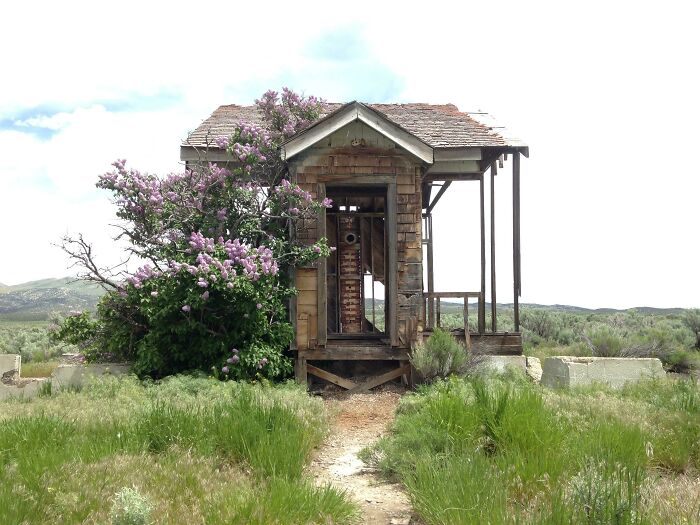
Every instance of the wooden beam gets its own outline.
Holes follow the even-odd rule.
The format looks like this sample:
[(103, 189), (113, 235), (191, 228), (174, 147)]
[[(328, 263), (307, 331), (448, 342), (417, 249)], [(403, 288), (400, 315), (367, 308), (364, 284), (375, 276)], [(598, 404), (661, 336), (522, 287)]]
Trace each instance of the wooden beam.
[(477, 147), (467, 147), (465, 148), (452, 148), (448, 149), (438, 148), (434, 149), (434, 162), (443, 161), (454, 161), (477, 160), (482, 160), (482, 149)]
[(361, 361), (368, 361), (387, 360), (391, 361), (404, 360), (408, 359), (408, 352), (405, 350), (383, 347), (371, 347), (359, 345), (345, 345), (333, 346), (327, 345), (325, 349), (299, 350), (297, 355), (311, 361), (320, 360)]
[(495, 177), (497, 173), (497, 166), (494, 161), (491, 166), (490, 205), (490, 212), (491, 216), (490, 225), (491, 271), (491, 328), (492, 332), (497, 332), (497, 318), (496, 279), (496, 269), (495, 226)]
[(410, 374), (411, 370), (411, 365), (407, 363), (395, 369), (376, 377), (370, 379), (364, 383), (355, 386), (354, 388), (350, 389), (350, 393), (357, 393), (369, 390), (375, 387), (406, 374)]
[(454, 161), (437, 161), (432, 164), (426, 172), (427, 174), (436, 173), (456, 173), (454, 174), (463, 173), (476, 172), (480, 171), (480, 164), (479, 160), (456, 160)]
[[(427, 276), (428, 282), (428, 293), (430, 294), (434, 293), (434, 263), (433, 240), (432, 215), (428, 214), (427, 217), (427, 231), (428, 235), (427, 250), (427, 262), (428, 266), (427, 270), (428, 274)], [(435, 300), (431, 295), (428, 299), (428, 327), (431, 328), (435, 326)]]
[(391, 346), (395, 347), (399, 345), (398, 334), (398, 298), (397, 259), (398, 255), (397, 250), (397, 189), (395, 181), (388, 185), (387, 192), (386, 210), (387, 214), (385, 223), (387, 230), (387, 255), (386, 260), (388, 261), (387, 274), (389, 306), (388, 319), (385, 319), (386, 324), (386, 328), (389, 334), (391, 342)]
[(343, 378), (337, 375), (327, 371), (321, 369), (311, 364), (307, 364), (308, 373), (320, 378), (349, 390), (356, 388), (358, 385), (352, 381)]
[(430, 214), (444, 193), (445, 193), (452, 183), (452, 181), (446, 181), (435, 196), (434, 198), (427, 208), (426, 213)]
[(478, 171), (479, 172), (463, 173), (456, 174), (454, 173), (432, 173), (424, 175), (423, 182), (455, 181), (478, 181), (480, 177), (482, 172)]
[(519, 298), (521, 294), (520, 277), (520, 264), (521, 260), (520, 249), (520, 155), (516, 151), (513, 155), (513, 246), (514, 301), (514, 328), (516, 332), (520, 332), (519, 317)]
[(485, 237), (485, 213), (484, 190), (484, 177), (482, 173), (480, 180), (480, 266), (480, 293), (478, 315), (478, 333), (485, 333), (485, 311), (486, 271)]
[[(328, 328), (327, 317), (327, 262), (325, 257), (317, 261), (318, 286), (317, 287), (317, 341), (318, 345), (323, 346), (326, 344)], [(326, 208), (322, 206), (318, 214), (317, 236), (319, 240), (326, 237)], [(318, 200), (323, 200), (326, 195), (326, 187), (324, 183), (319, 183), (317, 189)]]

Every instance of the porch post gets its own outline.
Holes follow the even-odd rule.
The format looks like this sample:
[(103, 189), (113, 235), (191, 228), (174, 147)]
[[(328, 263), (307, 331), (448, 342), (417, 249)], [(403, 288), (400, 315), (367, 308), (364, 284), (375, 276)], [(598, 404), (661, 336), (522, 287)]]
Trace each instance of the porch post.
[[(320, 346), (325, 346), (327, 342), (327, 280), (326, 276), (327, 270), (327, 262), (326, 258), (322, 258), (317, 261), (317, 274), (318, 278), (317, 283), (317, 344)], [(322, 206), (318, 214), (317, 237), (319, 239), (326, 237), (326, 208)], [(324, 183), (319, 183), (317, 189), (317, 196), (318, 200), (323, 200), (326, 195), (326, 187)]]
[[(427, 285), (429, 294), (434, 293), (433, 248), (433, 239), (432, 218), (432, 214), (428, 213), (426, 217), (427, 231), (428, 242), (427, 243), (427, 270), (428, 274), (427, 277), (428, 281)], [(427, 328), (433, 329), (435, 325), (435, 303), (433, 298), (431, 295), (427, 301), (428, 307), (428, 324)]]
[(490, 195), (490, 208), (491, 218), (490, 225), (491, 269), (491, 327), (493, 333), (497, 332), (497, 301), (496, 294), (495, 237), (495, 176), (497, 172), (497, 164), (494, 160), (491, 165), (490, 172), (491, 176)]
[(484, 174), (482, 173), (479, 178), (480, 190), (480, 252), (481, 280), (478, 316), (478, 332), (482, 335), (485, 331), (485, 309), (486, 273), (485, 269), (486, 265), (485, 244), (485, 215), (484, 192)]
[[(386, 323), (390, 337), (392, 347), (399, 347), (398, 333), (397, 329), (398, 321), (397, 311), (398, 305), (397, 276), (397, 191), (396, 182), (394, 178), (387, 186), (386, 218), (387, 232), (387, 249), (388, 295), (389, 303), (388, 316), (384, 318)], [(386, 308), (385, 310), (385, 316), (387, 316)]]
[(520, 153), (516, 150), (513, 154), (513, 259), (514, 303), (514, 326), (515, 332), (520, 332), (519, 313), (519, 298), (521, 294), (521, 282), (520, 264), (521, 260), (520, 247)]

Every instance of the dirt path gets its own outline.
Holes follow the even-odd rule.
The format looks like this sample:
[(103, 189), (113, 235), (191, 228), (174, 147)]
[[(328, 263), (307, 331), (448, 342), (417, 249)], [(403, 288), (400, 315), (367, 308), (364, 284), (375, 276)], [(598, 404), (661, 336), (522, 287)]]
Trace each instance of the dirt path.
[(394, 412), (403, 391), (390, 387), (382, 391), (363, 394), (325, 394), (324, 400), (331, 413), (336, 415), (331, 432), (324, 445), (318, 450), (310, 467), (310, 472), (318, 484), (330, 483), (339, 488), (347, 490), (360, 506), (364, 515), (364, 523), (380, 525), (408, 525), (412, 523), (412, 511), (409, 499), (400, 485), (388, 482), (372, 469), (368, 468), (358, 457), (358, 453), (367, 446), (373, 443), (386, 432), (394, 417)]

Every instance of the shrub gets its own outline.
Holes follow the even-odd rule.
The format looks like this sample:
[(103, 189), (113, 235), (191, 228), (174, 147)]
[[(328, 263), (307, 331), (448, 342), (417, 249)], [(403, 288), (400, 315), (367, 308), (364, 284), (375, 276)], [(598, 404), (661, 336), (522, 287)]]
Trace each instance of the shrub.
[(84, 272), (81, 276), (109, 290), (100, 301), (94, 321), (85, 313), (66, 318), (55, 338), (84, 346), (88, 361), (108, 357), (133, 361), (133, 368), (139, 376), (159, 377), (195, 369), (209, 372), (213, 366), (219, 377), (231, 379), (280, 378), (291, 373), (291, 360), (284, 355), (293, 335), (286, 310), (287, 300), (295, 293), (286, 271), (331, 254), (325, 238), (309, 245), (289, 235), (297, 222), (316, 218), (319, 211), (332, 205), (329, 198), (317, 202), (311, 194), (289, 180), (287, 167), (280, 155), (279, 144), (320, 117), (324, 104), (315, 97), (303, 97), (285, 89), (281, 95), (269, 90), (256, 103), (264, 121), (262, 126), (238, 124), (230, 136), (212, 137), (218, 146), (231, 156), (226, 168), (194, 162), (185, 172), (162, 177), (126, 168), (126, 160), (117, 160), (112, 171), (100, 176), (96, 186), (111, 192), (118, 216), (123, 222), (119, 236), (129, 242), (128, 252), (147, 263), (124, 280), (118, 275), (105, 275), (95, 263), (90, 244), (82, 238), (64, 238), (63, 249)]
[(685, 312), (683, 317), (683, 321), (686, 326), (692, 331), (695, 336), (695, 347), (700, 349), (700, 309), (690, 309)]
[(447, 331), (437, 328), (425, 342), (416, 346), (412, 352), (410, 358), (411, 363), (416, 369), (428, 382), (441, 378), (446, 378), (454, 374), (463, 374), (469, 369), (471, 361), (465, 346), (461, 344)]
[(110, 516), (113, 525), (146, 525), (150, 523), (150, 515), (152, 510), (152, 506), (146, 497), (141, 494), (136, 488), (131, 488), (125, 487), (115, 495)]

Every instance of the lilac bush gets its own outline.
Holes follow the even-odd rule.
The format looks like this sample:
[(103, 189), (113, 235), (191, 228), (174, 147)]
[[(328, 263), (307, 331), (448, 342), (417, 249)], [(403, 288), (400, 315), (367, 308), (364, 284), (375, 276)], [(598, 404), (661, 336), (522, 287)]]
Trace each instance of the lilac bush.
[(211, 371), (223, 378), (280, 377), (291, 372), (291, 361), (283, 354), (293, 335), (285, 305), (294, 291), (288, 280), (288, 268), (327, 256), (331, 251), (324, 238), (313, 244), (296, 243), (289, 235), (297, 221), (314, 219), (321, 208), (332, 206), (328, 198), (320, 202), (290, 180), (279, 150), (280, 143), (320, 117), (324, 103), (313, 97), (303, 97), (285, 88), (281, 94), (269, 90), (256, 103), (264, 118), (264, 127), (240, 123), (230, 136), (216, 137), (215, 144), (229, 153), (231, 160), (221, 166), (204, 162), (190, 164), (185, 172), (163, 176), (139, 172), (121, 159), (113, 163), (113, 170), (99, 177), (97, 187), (110, 191), (121, 222), (119, 237), (128, 241), (128, 253), (143, 263), (133, 272), (101, 269), (95, 264), (90, 245), (82, 239), (64, 239), (64, 249), (84, 270), (82, 277), (97, 282), (108, 289), (93, 319), (85, 314), (66, 322), (55, 332), (56, 338), (82, 344), (88, 357), (95, 360), (108, 353), (132, 361), (139, 375), (161, 376), (193, 369)]

